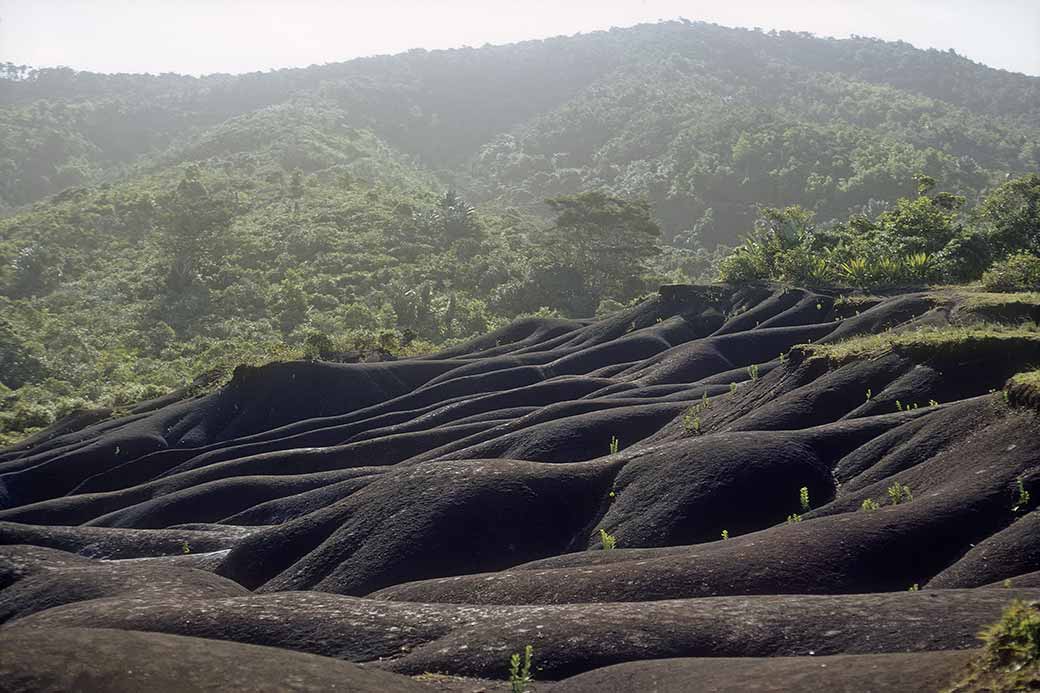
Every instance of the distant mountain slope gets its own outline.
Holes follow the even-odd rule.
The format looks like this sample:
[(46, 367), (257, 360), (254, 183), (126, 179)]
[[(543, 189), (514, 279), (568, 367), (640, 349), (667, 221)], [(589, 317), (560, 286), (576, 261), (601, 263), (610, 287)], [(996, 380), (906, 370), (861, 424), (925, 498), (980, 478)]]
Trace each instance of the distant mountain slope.
[(530, 206), (549, 195), (591, 186), (650, 197), (657, 204), (668, 238), (696, 227), (707, 242), (731, 242), (746, 228), (753, 205), (803, 203), (827, 219), (907, 191), (908, 176), (921, 169), (970, 195), (1013, 173), (1040, 168), (1040, 78), (991, 69), (956, 55), (863, 38), (838, 40), (793, 33), (764, 33), (700, 23), (671, 22), (504, 46), (404, 54), (242, 76), (216, 75), (198, 79), (178, 76), (103, 75), (46, 69), (0, 84), (0, 205), (21, 206), (67, 187), (128, 174), (127, 164), (150, 159), (178, 141), (189, 151), (207, 129), (264, 108), (304, 98), (338, 114), (327, 125), (365, 128), (476, 199)]

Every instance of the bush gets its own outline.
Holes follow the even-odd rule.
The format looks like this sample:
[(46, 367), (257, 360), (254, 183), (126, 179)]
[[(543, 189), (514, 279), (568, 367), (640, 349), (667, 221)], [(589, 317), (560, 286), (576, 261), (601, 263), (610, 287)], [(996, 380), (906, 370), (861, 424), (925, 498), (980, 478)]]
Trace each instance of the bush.
[(776, 262), (781, 280), (801, 285), (812, 286), (824, 286), (832, 284), (836, 277), (826, 258), (816, 253), (808, 247), (802, 246), (778, 254)]
[(1035, 603), (1015, 600), (1004, 610), (1000, 619), (979, 634), (985, 645), (982, 652), (972, 663), (966, 675), (952, 687), (946, 689), (947, 693), (965, 693), (983, 691), (994, 693), (1009, 693), (1016, 691), (1036, 690), (1040, 683), (1040, 611)]
[(721, 261), (719, 268), (720, 281), (732, 284), (738, 284), (765, 279), (769, 277), (769, 271), (763, 259), (759, 256), (739, 248), (733, 254)]
[(981, 636), (986, 644), (985, 653), (990, 667), (1000, 669), (1040, 663), (1040, 612), (1036, 604), (1014, 601), (1005, 609), (1000, 620), (983, 631)]
[(1022, 252), (1010, 256), (1004, 260), (994, 263), (987, 272), (983, 274), (982, 283), (986, 290), (993, 292), (1040, 291), (1040, 257), (1027, 253)]

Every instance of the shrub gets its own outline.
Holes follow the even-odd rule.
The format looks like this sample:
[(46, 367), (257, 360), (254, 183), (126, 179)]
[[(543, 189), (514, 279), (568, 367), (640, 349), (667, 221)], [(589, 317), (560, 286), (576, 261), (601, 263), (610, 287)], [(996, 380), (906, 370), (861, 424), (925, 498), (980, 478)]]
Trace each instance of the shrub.
[(762, 257), (740, 248), (735, 252), (720, 262), (719, 269), (719, 276), (721, 281), (732, 284), (739, 284), (766, 279), (769, 275), (769, 271)]
[(870, 512), (878, 510), (881, 506), (874, 500), (869, 498), (862, 501), (861, 508), (863, 511)]
[(832, 284), (836, 278), (836, 274), (825, 257), (814, 254), (813, 250), (804, 246), (800, 246), (777, 256), (777, 263), (780, 279), (800, 285), (815, 286), (824, 286)]
[(993, 259), (993, 248), (984, 233), (977, 231), (965, 231), (950, 241), (935, 257), (935, 264), (939, 274), (950, 280), (961, 282), (973, 281), (979, 278), (983, 272), (991, 263)]
[[(1040, 663), (1040, 610), (1035, 602), (1025, 602), (1016, 599), (1005, 608), (999, 620), (978, 633), (984, 644), (982, 652), (971, 664), (969, 670), (963, 678), (947, 690), (947, 693), (966, 693), (970, 691), (988, 691), (992, 693), (1010, 693), (1014, 691), (1035, 690), (1040, 683), (1040, 673), (1037, 668)], [(1005, 580), (1005, 587), (1011, 586)]]
[(599, 533), (603, 550), (612, 550), (616, 548), (616, 537), (606, 532), (604, 529), (600, 528)]
[(921, 252), (917, 252), (902, 258), (904, 275), (910, 280), (916, 282), (925, 282), (933, 278), (935, 274), (933, 267), (934, 263), (932, 259), (927, 253)]
[(1016, 600), (1005, 609), (1000, 620), (982, 631), (980, 636), (985, 643), (985, 657), (991, 668), (1006, 669), (1016, 668), (1040, 662), (1040, 610), (1037, 605)]
[(1040, 290), (1040, 257), (1027, 253), (1016, 253), (1003, 260), (995, 263), (982, 275), (982, 283), (987, 291), (996, 292), (1006, 292), (1035, 291)]
[(862, 287), (868, 286), (871, 282), (871, 269), (867, 260), (861, 257), (857, 257), (840, 264), (839, 269), (841, 276), (853, 286)]
[(809, 511), (810, 507), (809, 491), (807, 487), (801, 487), (799, 492), (799, 496), (800, 506), (803, 512)]

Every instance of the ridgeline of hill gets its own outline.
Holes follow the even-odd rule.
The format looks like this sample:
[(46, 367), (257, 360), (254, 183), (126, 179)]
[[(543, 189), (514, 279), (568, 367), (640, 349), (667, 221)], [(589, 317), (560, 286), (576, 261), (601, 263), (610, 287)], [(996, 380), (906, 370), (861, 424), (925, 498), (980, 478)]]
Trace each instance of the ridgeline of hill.
[[(802, 205), (822, 228), (861, 213), (873, 219), (918, 189), (914, 177), (923, 172), (963, 196), (964, 219), (994, 186), (1040, 168), (1040, 78), (993, 70), (956, 55), (863, 38), (837, 40), (792, 33), (763, 33), (699, 23), (673, 22), (514, 45), (406, 54), (238, 76), (109, 75), (5, 65), (0, 85), (0, 383), (0, 442), (11, 442), (72, 411), (101, 406), (111, 410), (188, 385), (202, 371), (307, 354), (346, 361), (418, 353), (502, 326), (522, 314), (587, 317), (617, 309), (665, 283), (714, 278), (722, 245), (733, 245), (752, 229), (759, 207)], [(650, 204), (645, 208), (596, 202), (590, 212), (634, 219), (648, 232), (641, 248), (601, 237), (597, 251), (572, 247), (549, 223), (575, 205), (546, 206), (542, 200), (591, 190)], [(661, 229), (654, 239), (647, 218)]]

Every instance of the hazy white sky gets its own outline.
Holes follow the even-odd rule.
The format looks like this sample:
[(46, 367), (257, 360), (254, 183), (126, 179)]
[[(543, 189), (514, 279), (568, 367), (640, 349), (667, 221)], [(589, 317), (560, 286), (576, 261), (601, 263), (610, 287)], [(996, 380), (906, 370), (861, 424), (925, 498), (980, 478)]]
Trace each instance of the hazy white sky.
[(359, 56), (398, 52), (417, 47), (432, 49), (517, 41), (680, 17), (736, 26), (797, 30), (832, 36), (855, 34), (905, 40), (919, 47), (953, 48), (962, 55), (992, 66), (1040, 76), (1040, 0), (824, 0), (813, 2), (742, 0), (270, 0), (0, 0), (0, 60), (36, 66), (65, 66), (103, 72), (242, 72), (340, 61)]

